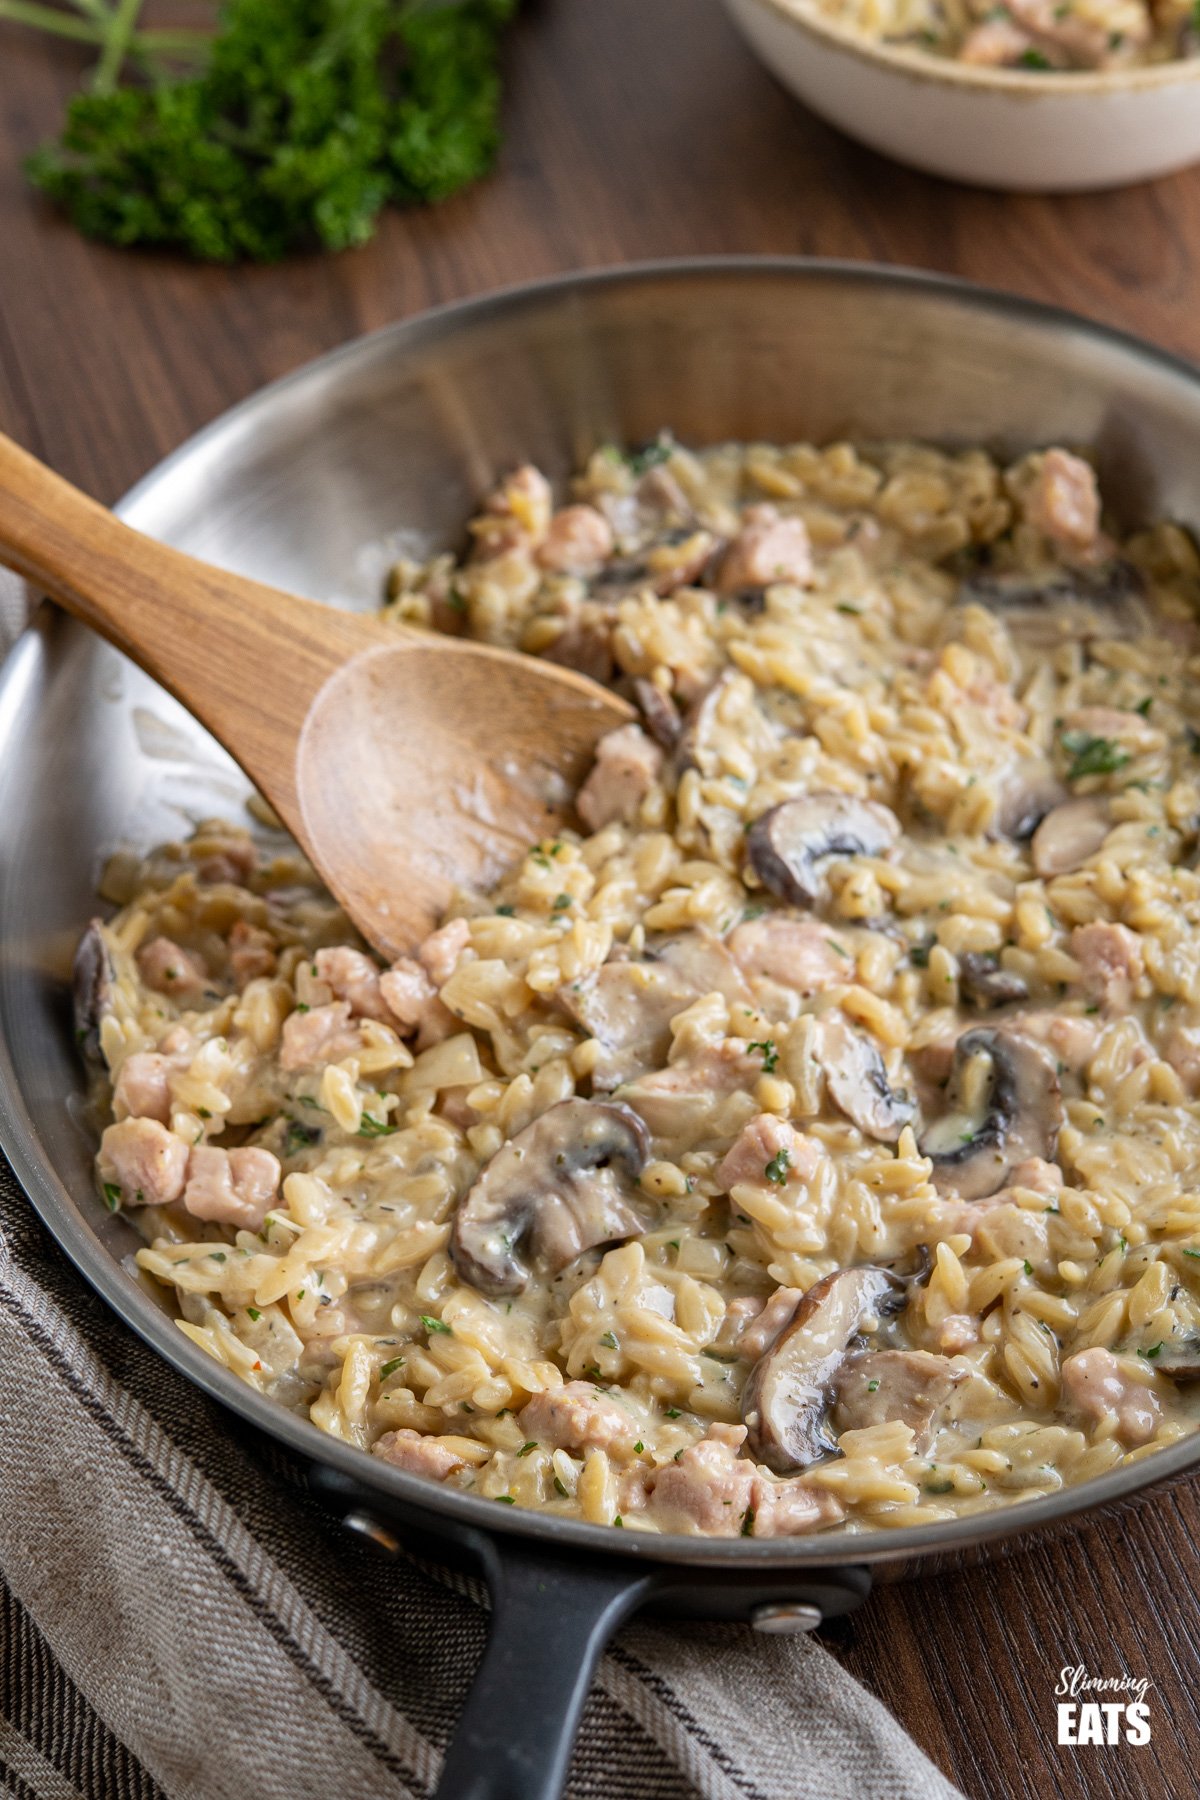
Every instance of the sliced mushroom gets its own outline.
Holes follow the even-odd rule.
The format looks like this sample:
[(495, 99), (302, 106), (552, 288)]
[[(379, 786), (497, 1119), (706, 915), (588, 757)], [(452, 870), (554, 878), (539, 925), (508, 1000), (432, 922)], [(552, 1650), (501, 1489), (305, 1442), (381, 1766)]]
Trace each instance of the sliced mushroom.
[(647, 679), (638, 677), (633, 683), (634, 696), (647, 731), (666, 751), (674, 750), (683, 729), (683, 721), (673, 698)]
[(671, 1041), (670, 1020), (702, 996), (719, 990), (729, 1001), (749, 1006), (753, 997), (732, 956), (716, 935), (703, 929), (651, 946), (643, 960), (609, 960), (595, 974), (563, 986), (556, 995), (559, 1005), (594, 1038), (601, 1048), (592, 1072), (593, 1091), (605, 1093), (665, 1064)]
[(852, 1028), (840, 1013), (833, 1011), (814, 1018), (814, 1042), (817, 1058), (823, 1068), (829, 1095), (840, 1111), (870, 1137), (886, 1143), (895, 1142), (904, 1126), (911, 1122), (915, 1113), (914, 1101), (902, 1090), (892, 1090), (881, 1053), (868, 1036)]
[(100, 919), (92, 919), (79, 942), (73, 962), (72, 989), (74, 1024), (77, 1045), (88, 1060), (94, 1061), (101, 1058), (99, 1028), (101, 1015), (108, 1002), (114, 977), (113, 966)]
[(833, 792), (818, 792), (777, 805), (754, 821), (747, 838), (748, 858), (767, 889), (798, 906), (811, 907), (818, 901), (821, 884), (817, 865), (831, 856), (881, 856), (889, 850), (900, 835), (900, 825), (894, 814), (881, 804)]
[(716, 721), (717, 712), (724, 694), (737, 678), (736, 671), (727, 668), (701, 693), (688, 710), (676, 743), (673, 767), (677, 779), (688, 771), (699, 767), (699, 755)]
[(1021, 843), (1030, 838), (1045, 817), (1069, 797), (1069, 792), (1048, 762), (1039, 758), (1021, 759), (1001, 778), (998, 791), (995, 830), (1004, 836)]
[(1142, 600), (1145, 584), (1138, 568), (1123, 559), (1114, 559), (1095, 571), (1079, 569), (1040, 581), (1021, 575), (972, 574), (959, 587), (958, 602), (979, 604), (1002, 614), (1011, 631), (1030, 648), (1045, 648), (1076, 639), (1100, 636), (1132, 637), (1144, 628), (1146, 615)]
[(923, 1454), (930, 1448), (938, 1419), (967, 1373), (965, 1369), (956, 1369), (946, 1357), (919, 1350), (860, 1351), (846, 1357), (834, 1381), (831, 1420), (838, 1433), (898, 1420), (914, 1430), (916, 1454)]
[(1057, 806), (1044, 817), (1032, 837), (1031, 854), (1035, 872), (1044, 880), (1075, 871), (1102, 847), (1112, 827), (1110, 803), (1106, 795), (1094, 794), (1069, 800)]
[(792, 1474), (837, 1447), (826, 1427), (826, 1411), (831, 1389), (851, 1343), (870, 1320), (897, 1311), (905, 1303), (907, 1287), (887, 1270), (869, 1266), (834, 1271), (807, 1290), (789, 1323), (755, 1366), (744, 1389), (742, 1415), (747, 1431), (747, 1447), (754, 1458), (778, 1474)]
[(938, 1190), (969, 1201), (988, 1197), (1001, 1189), (1012, 1166), (1032, 1156), (1052, 1161), (1062, 1117), (1061, 1091), (1054, 1065), (1039, 1047), (1011, 1032), (982, 1028), (965, 1033), (957, 1042), (949, 1087), (951, 1110), (923, 1132), (919, 1148), (933, 1163), (933, 1181)]
[(630, 1199), (649, 1155), (649, 1141), (643, 1122), (627, 1107), (575, 1098), (558, 1103), (504, 1145), (489, 1161), (457, 1209), (450, 1251), (461, 1278), (486, 1294), (508, 1294), (522, 1292), (531, 1274), (523, 1250), (556, 1273), (587, 1249), (639, 1235), (645, 1227)]
[(1184, 1337), (1168, 1339), (1161, 1351), (1153, 1360), (1151, 1365), (1157, 1373), (1177, 1382), (1189, 1383), (1200, 1379), (1200, 1334), (1194, 1333)]
[(959, 959), (959, 988), (964, 999), (979, 1010), (988, 1010), (1005, 1005), (1026, 1000), (1029, 994), (1028, 985), (1021, 976), (1001, 968), (994, 956), (976, 952), (964, 952)]

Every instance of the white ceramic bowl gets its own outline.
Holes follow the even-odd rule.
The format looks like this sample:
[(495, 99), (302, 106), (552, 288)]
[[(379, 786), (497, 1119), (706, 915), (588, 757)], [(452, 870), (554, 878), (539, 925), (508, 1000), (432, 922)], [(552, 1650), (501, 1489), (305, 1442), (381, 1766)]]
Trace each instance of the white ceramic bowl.
[(912, 49), (879, 44), (820, 15), (806, 0), (724, 0), (729, 14), (755, 51), (779, 79), (818, 114), (872, 148), (925, 171), (967, 183), (1015, 191), (1070, 191), (1110, 188), (1161, 175), (1200, 160), (1200, 58), (1126, 70), (1060, 73), (977, 68)]

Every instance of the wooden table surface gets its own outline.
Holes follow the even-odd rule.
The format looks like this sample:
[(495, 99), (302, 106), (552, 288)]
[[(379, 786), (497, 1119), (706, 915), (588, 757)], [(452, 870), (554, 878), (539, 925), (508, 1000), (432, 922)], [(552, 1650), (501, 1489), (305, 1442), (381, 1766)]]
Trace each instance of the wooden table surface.
[[(78, 68), (72, 51), (0, 26), (0, 424), (74, 480), (111, 500), (195, 428), (263, 383), (356, 334), (443, 300), (554, 271), (651, 257), (728, 252), (804, 253), (926, 266), (1058, 302), (1200, 359), (1200, 170), (1120, 194), (1070, 198), (1005, 198), (957, 188), (901, 170), (838, 136), (790, 100), (746, 53), (713, 0), (533, 0), (512, 44), (503, 166), (489, 182), (435, 211), (388, 217), (373, 245), (338, 258), (308, 258), (265, 270), (210, 269), (88, 246), (23, 188), (18, 161), (54, 126)], [(1200, 1508), (1194, 1484), (989, 1568), (883, 1590), (859, 1617), (823, 1634), (826, 1643), (886, 1704), (951, 1778), (978, 1800), (1200, 1795), (1197, 1566)], [(1149, 1677), (1153, 1739), (1147, 1747), (1057, 1748), (1053, 1691), (1060, 1667), (1081, 1663), (1093, 1674)]]

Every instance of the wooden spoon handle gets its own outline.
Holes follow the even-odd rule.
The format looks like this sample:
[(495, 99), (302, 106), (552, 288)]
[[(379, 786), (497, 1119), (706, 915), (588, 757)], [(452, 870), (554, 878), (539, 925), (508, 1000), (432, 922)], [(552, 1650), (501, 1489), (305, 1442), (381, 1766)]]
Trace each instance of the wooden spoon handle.
[[(232, 751), (255, 780), (269, 777), (280, 764), (279, 749), (295, 743), (312, 699), (331, 672), (358, 651), (380, 641), (377, 621), (298, 599), (270, 587), (218, 570), (138, 533), (0, 434), (0, 560), (108, 639), (181, 700)], [(268, 739), (274, 746), (264, 763), (262, 752)]]

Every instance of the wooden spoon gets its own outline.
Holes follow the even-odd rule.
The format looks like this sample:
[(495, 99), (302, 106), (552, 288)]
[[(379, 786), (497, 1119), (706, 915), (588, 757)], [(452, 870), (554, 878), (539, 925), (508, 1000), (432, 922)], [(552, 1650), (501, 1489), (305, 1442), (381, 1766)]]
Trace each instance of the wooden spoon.
[(600, 736), (634, 716), (625, 702), (573, 671), (513, 652), (403, 628), (298, 598), (200, 562), (136, 532), (0, 434), (0, 560), (108, 639), (179, 699), (234, 757), (288, 827), (362, 934), (388, 959), (408, 949), (435, 925), (457, 887), (487, 890), (528, 847), (571, 817), (573, 797)]

